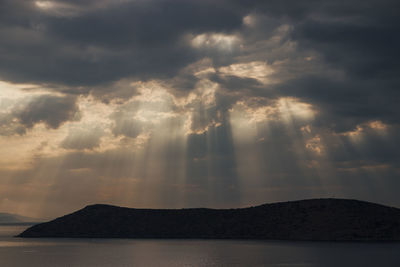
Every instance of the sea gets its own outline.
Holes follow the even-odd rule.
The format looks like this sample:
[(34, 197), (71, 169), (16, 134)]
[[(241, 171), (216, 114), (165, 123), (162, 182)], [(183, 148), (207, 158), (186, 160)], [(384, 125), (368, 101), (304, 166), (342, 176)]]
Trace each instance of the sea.
[(229, 240), (202, 240), (146, 239), (75, 239), (61, 238), (28, 239), (13, 237), (28, 227), (28, 225), (0, 225), (0, 266), (8, 267), (30, 266), (34, 267), (73, 266), (94, 266), (98, 267), (113, 266), (141, 266), (145, 267), (160, 266), (175, 267), (182, 266), (280, 266), (314, 266), (355, 267), (359, 266), (400, 267), (400, 242), (388, 242), (365, 243), (359, 242), (299, 242), (277, 241)]

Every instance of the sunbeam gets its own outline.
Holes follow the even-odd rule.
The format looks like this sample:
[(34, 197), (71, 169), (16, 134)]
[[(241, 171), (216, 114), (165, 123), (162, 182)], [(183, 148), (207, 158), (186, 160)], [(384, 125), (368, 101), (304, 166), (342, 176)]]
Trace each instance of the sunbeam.
[(10, 1), (0, 3), (0, 108), (0, 211), (16, 211), (35, 217), (57, 216), (92, 203), (109, 203), (128, 206), (161, 208), (198, 207), (235, 207), (302, 198), (337, 197), (357, 198), (394, 205), (400, 205), (395, 189), (399, 184), (399, 126), (397, 58), (398, 41), (393, 34), (398, 16), (391, 13), (396, 8), (389, 8), (374, 0), (370, 1), (367, 7), (351, 1), (345, 5), (336, 1), (291, 4), (250, 1), (226, 1), (216, 4), (209, 1), (79, 1)]

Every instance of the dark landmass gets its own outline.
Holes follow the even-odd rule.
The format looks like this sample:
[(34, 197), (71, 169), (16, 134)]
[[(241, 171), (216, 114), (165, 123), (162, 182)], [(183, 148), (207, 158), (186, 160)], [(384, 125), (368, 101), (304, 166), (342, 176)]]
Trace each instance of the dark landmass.
[(38, 223), (38, 222), (43, 221), (43, 220), (27, 217), (15, 214), (5, 213), (0, 213), (0, 225), (17, 225), (15, 224), (22, 225), (26, 225)]
[(19, 237), (45, 237), (94, 238), (200, 238), (223, 239), (260, 239), (293, 240), (338, 241), (400, 241), (400, 209), (356, 200), (334, 199), (312, 199), (306, 200), (268, 204), (253, 207), (237, 209), (207, 209), (203, 208), (174, 210), (170, 209), (136, 209), (97, 204), (88, 206), (76, 212), (56, 219), (52, 221), (35, 225), (29, 228), (19, 235)]

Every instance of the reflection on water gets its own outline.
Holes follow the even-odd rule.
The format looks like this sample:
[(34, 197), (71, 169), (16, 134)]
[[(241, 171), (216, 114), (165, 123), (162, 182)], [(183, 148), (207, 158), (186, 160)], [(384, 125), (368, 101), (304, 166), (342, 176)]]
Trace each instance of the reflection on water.
[(396, 267), (400, 266), (400, 243), (340, 243), (318, 242), (243, 241), (233, 240), (153, 240), (111, 239), (25, 239), (12, 237), (25, 229), (28, 226), (0, 226), (0, 266), (100, 266), (168, 266), (305, 266), (391, 266)]

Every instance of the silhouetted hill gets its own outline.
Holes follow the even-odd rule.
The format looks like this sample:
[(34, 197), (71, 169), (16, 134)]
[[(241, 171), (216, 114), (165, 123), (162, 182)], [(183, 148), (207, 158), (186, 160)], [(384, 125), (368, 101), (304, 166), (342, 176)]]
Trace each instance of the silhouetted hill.
[(237, 209), (182, 209), (178, 210), (168, 209), (135, 209), (105, 205), (91, 205), (71, 214), (56, 219), (52, 221), (36, 225), (31, 227), (19, 235), (19, 237), (73, 237), (118, 238), (181, 238), (258, 239), (301, 240), (334, 240), (338, 241), (365, 240), (400, 240), (400, 209), (356, 200), (332, 199), (312, 199), (306, 200), (268, 204), (253, 207)]

